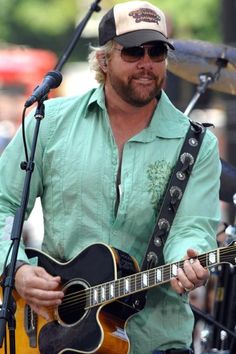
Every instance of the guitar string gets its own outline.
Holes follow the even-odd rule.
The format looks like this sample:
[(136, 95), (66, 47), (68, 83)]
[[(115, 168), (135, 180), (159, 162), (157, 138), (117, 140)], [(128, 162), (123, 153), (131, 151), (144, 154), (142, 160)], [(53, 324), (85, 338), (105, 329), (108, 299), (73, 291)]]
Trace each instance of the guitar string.
[[(75, 298), (75, 300), (71, 301), (71, 304), (69, 301), (69, 306), (74, 303), (76, 302), (76, 304), (80, 303), (82, 302), (77, 300), (79, 300), (79, 296), (74, 294), (69, 298), (71, 299)], [(90, 290), (95, 288), (105, 286), (110, 283), (104, 283), (89, 289), (85, 289), (90, 291)], [(85, 302), (87, 297), (86, 296), (84, 297), (85, 290), (84, 289), (81, 293), (81, 295), (83, 298), (83, 303)], [(120, 296), (117, 297), (129, 296), (129, 295), (134, 292), (131, 290), (126, 294), (124, 293)], [(170, 269), (169, 269), (171, 266), (176, 264), (180, 262), (178, 262), (170, 265), (167, 266), (169, 266), (166, 273), (169, 273), (167, 275), (169, 276)], [(155, 268), (154, 270), (154, 274), (150, 274), (149, 279), (149, 281), (152, 276), (155, 276)], [(138, 276), (142, 274), (143, 273), (135, 273), (134, 276)], [(119, 280), (121, 279), (118, 279), (118, 289), (119, 289), (121, 284), (120, 284)], [(145, 286), (144, 288), (140, 288), (140, 291), (145, 290)], [(106, 299), (103, 301), (109, 301), (113, 299), (111, 299)], [(153, 285), (154, 286), (159, 284), (154, 282)], [(132, 288), (132, 282), (130, 285), (130, 288)], [(128, 278), (126, 277), (122, 279), (124, 280)], [(198, 258), (202, 258), (200, 255)], [(165, 279), (165, 275), (167, 274), (163, 274)], [(204, 255), (204, 259), (206, 256), (207, 255)], [(100, 303), (101, 304), (104, 302), (102, 301)], [(168, 281), (170, 280), (168, 277)], [(99, 302), (98, 303), (97, 305), (99, 305)], [(138, 291), (133, 291), (136, 292)], [(61, 304), (60, 306), (62, 306)], [(153, 280), (152, 281), (153, 283)], [(162, 283), (163, 285), (163, 282)], [(68, 307), (68, 304), (67, 305)]]
[[(125, 297), (137, 292), (144, 290), (151, 286), (148, 285), (138, 290), (132, 290), (137, 284), (137, 280), (142, 281), (136, 278), (142, 278), (142, 275), (146, 273), (148, 276), (149, 284), (153, 282), (153, 287), (159, 284), (160, 285), (165, 282), (169, 282), (172, 277), (170, 277), (170, 273), (171, 269), (175, 265), (182, 268), (185, 260), (181, 261), (161, 266), (161, 267), (151, 269), (146, 271), (135, 273), (123, 278), (113, 280), (106, 283), (96, 285), (90, 288), (86, 288), (72, 293), (73, 294), (66, 294), (62, 300), (62, 304), (58, 306), (60, 313), (63, 311), (68, 311), (68, 308), (84, 308), (88, 301), (87, 300), (91, 300), (92, 291), (96, 289), (100, 290), (100, 299), (101, 297), (101, 288), (104, 287), (105, 289), (105, 301), (99, 301), (95, 304), (89, 303), (90, 307), (98, 306), (103, 304), (107, 302), (114, 301), (118, 298)], [(130, 279), (129, 288), (128, 292), (124, 293), (120, 296), (114, 296), (114, 298), (107, 298), (107, 287), (115, 282), (114, 294), (118, 293), (120, 295), (119, 291), (121, 287), (124, 287), (124, 283), (125, 279)], [(221, 262), (228, 261), (227, 257), (224, 261), (223, 259), (225, 255), (229, 256), (231, 252), (233, 255), (235, 246), (230, 246), (225, 249), (221, 248), (220, 251), (220, 258)], [(200, 255), (196, 258), (201, 262), (205, 261), (207, 256), (208, 256), (212, 253), (217, 253), (217, 250), (215, 250), (203, 255)], [(165, 281), (156, 282), (156, 272), (158, 269), (162, 269), (162, 278)], [(211, 265), (213, 266), (219, 264), (219, 263)], [(165, 280), (167, 276), (169, 278), (166, 280)], [(98, 299), (99, 297), (99, 291), (98, 292)], [(81, 307), (78, 305), (83, 305)]]
[[(85, 303), (87, 299), (86, 293), (87, 293), (91, 294), (91, 290), (98, 288), (98, 289), (102, 287), (103, 286), (105, 287), (110, 284), (114, 282), (114, 281), (117, 282), (117, 286), (115, 287), (115, 291), (119, 289), (121, 285), (125, 285), (120, 283), (125, 280), (124, 279), (130, 278), (131, 280), (130, 285), (129, 283), (131, 290), (134, 282), (136, 283), (137, 277), (141, 276), (144, 272), (141, 273), (137, 273), (133, 274), (130, 276), (119, 279), (95, 286), (91, 288), (81, 290), (72, 294), (65, 295), (65, 298), (68, 298), (59, 306), (64, 308), (75, 304), (77, 305), (80, 303)], [(163, 278), (165, 279), (165, 276), (170, 274), (170, 269), (172, 266), (182, 262), (183, 264), (184, 260), (179, 262), (175, 263), (164, 266), (162, 268), (164, 267), (164, 272)], [(154, 268), (153, 270), (149, 270), (149, 281), (152, 276), (156, 277), (155, 276), (155, 272), (157, 268), (156, 269)], [(130, 290), (132, 291), (128, 291), (128, 293), (124, 293), (120, 296), (118, 296), (118, 298), (120, 297), (127, 296), (136, 291)], [(103, 302), (112, 300), (114, 300), (110, 298), (108, 299), (104, 299), (106, 300), (100, 302), (101, 305)], [(198, 259), (201, 260), (201, 258), (205, 258), (207, 256), (205, 255), (203, 256), (199, 256)], [(140, 291), (145, 290), (145, 287), (139, 289)], [(153, 285), (154, 286), (159, 284), (154, 282)], [(229, 253), (228, 249), (225, 253)], [(169, 281), (171, 279), (167, 278), (169, 279), (165, 281)], [(95, 305), (99, 305), (99, 303)]]

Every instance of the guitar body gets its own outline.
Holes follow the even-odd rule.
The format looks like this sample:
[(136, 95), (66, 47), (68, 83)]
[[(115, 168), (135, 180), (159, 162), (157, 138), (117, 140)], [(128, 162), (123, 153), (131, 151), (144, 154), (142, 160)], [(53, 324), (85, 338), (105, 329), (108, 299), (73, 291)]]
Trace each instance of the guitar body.
[[(43, 267), (52, 275), (60, 275), (62, 280), (62, 285), (65, 296), (62, 303), (56, 310), (54, 316), (55, 319), (47, 323), (45, 321), (36, 319), (38, 329), (34, 336), (34, 341), (38, 344), (38, 349), (31, 348), (25, 349), (30, 346), (29, 336), (25, 334), (24, 314), (25, 308), (23, 300), (19, 299), (17, 302), (17, 312), (16, 316), (17, 326), (16, 345), (18, 353), (26, 354), (30, 353), (53, 354), (64, 353), (68, 354), (77, 353), (94, 353), (127, 354), (129, 351), (129, 341), (125, 331), (125, 325), (128, 318), (136, 312), (132, 304), (133, 299), (131, 295), (104, 305), (96, 306), (96, 296), (100, 298), (99, 305), (101, 301), (102, 294), (97, 294), (95, 289), (93, 302), (88, 307), (88, 301), (91, 301), (88, 289), (93, 288), (100, 284), (107, 283), (116, 279), (124, 277), (137, 272), (138, 268), (135, 262), (128, 254), (111, 248), (104, 244), (94, 244), (86, 249), (70, 261), (66, 263), (60, 263), (40, 251), (30, 249), (26, 250), (30, 258), (35, 256), (39, 257), (39, 265)], [(24, 342), (20, 342), (20, 336)]]
[[(47, 322), (41, 317), (37, 317), (25, 303), (25, 301), (18, 296), (18, 295), (14, 293), (14, 297), (16, 301), (17, 309), (15, 316), (16, 320), (16, 354), (40, 354), (39, 350), (37, 346), (37, 341), (36, 341), (38, 329), (42, 327)], [(7, 336), (7, 354), (10, 354), (10, 349), (8, 335)], [(0, 350), (0, 354), (5, 354), (5, 345), (3, 342), (3, 346)], [(0, 289), (0, 304), (2, 299), (2, 289)], [(8, 327), (7, 332), (8, 334)]]
[[(145, 296), (147, 289), (169, 282), (176, 274), (176, 270), (184, 267), (184, 260), (158, 267), (151, 268), (140, 272), (136, 261), (126, 253), (103, 244), (94, 244), (83, 251), (76, 257), (66, 263), (61, 263), (56, 261), (42, 252), (32, 249), (26, 250), (29, 257), (38, 257), (38, 264), (46, 269), (49, 274), (61, 276), (64, 295), (61, 305), (48, 312), (52, 319), (47, 322), (32, 312), (29, 306), (15, 294), (14, 299), (16, 303), (16, 354), (71, 354), (75, 353), (128, 354), (130, 345), (125, 329), (128, 319), (145, 306)], [(202, 266), (208, 268), (215, 266), (220, 263), (229, 263), (235, 265), (236, 259), (236, 242), (233, 241), (229, 246), (216, 249), (208, 252), (197, 257)], [(0, 354), (5, 354), (5, 348), (0, 348)], [(6, 353), (10, 353), (9, 344)]]

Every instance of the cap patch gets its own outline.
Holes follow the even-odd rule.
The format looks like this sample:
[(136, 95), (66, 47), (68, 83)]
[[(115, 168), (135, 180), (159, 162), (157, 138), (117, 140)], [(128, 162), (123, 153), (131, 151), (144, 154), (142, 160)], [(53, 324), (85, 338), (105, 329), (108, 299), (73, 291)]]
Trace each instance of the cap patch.
[(161, 17), (154, 11), (151, 9), (145, 8), (141, 8), (130, 12), (128, 16), (132, 16), (135, 20), (136, 23), (144, 22), (155, 23), (159, 25), (160, 20), (161, 22)]

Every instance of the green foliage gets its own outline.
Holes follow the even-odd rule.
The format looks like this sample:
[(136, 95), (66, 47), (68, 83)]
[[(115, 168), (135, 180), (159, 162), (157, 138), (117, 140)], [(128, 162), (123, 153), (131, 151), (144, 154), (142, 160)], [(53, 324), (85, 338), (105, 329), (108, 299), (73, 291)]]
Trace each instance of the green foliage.
[(173, 37), (185, 39), (198, 39), (210, 41), (217, 42), (221, 41), (221, 37), (220, 14), (220, 0), (200, 0), (196, 1), (186, 0), (152, 0), (151, 2), (162, 9), (165, 13), (169, 15), (172, 21), (173, 29)]
[(25, 44), (34, 47), (40, 47), (49, 48), (58, 52), (58, 50), (69, 33), (73, 33), (75, 25), (75, 14), (77, 13), (76, 0), (64, 1), (66, 0), (0, 0), (1, 9), (0, 16), (0, 41), (18, 44)]
[(34, 0), (21, 0), (16, 7), (14, 12), (14, 16), (17, 23), (21, 23), (21, 25), (36, 33), (41, 32), (43, 36), (48, 34), (54, 35), (59, 35), (75, 22), (74, 16), (76, 12), (76, 7), (75, 1), (53, 0), (42, 0), (38, 1)]
[[(80, 15), (82, 19), (89, 9), (94, 0), (4, 0), (0, 0), (1, 11), (0, 12), (0, 41), (28, 45), (35, 47), (42, 47), (51, 49), (59, 53), (63, 50), (65, 45), (73, 34), (76, 21)], [(196, 1), (186, 0), (150, 0), (150, 2), (160, 7), (168, 16), (171, 20), (172, 26), (174, 30), (170, 36), (174, 38), (193, 39), (200, 39), (208, 41), (216, 42), (221, 40), (220, 16), (220, 0), (200, 0)], [(107, 10), (117, 2), (123, 2), (127, 0), (103, 0), (99, 4), (103, 10)], [(99, 19), (102, 13), (97, 14), (92, 16)]]

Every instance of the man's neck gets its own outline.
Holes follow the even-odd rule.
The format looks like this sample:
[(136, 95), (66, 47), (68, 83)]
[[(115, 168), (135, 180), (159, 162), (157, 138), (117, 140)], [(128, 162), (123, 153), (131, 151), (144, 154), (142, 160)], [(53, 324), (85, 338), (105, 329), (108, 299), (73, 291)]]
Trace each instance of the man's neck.
[(131, 138), (147, 127), (149, 124), (157, 104), (157, 100), (155, 98), (150, 102), (144, 106), (139, 107), (132, 105), (125, 101), (119, 96), (115, 94), (109, 94), (105, 88), (105, 93), (106, 105), (110, 121), (111, 126), (115, 140), (119, 149), (120, 155), (122, 154), (124, 144)]

